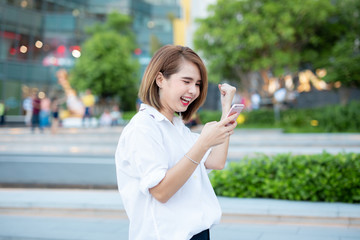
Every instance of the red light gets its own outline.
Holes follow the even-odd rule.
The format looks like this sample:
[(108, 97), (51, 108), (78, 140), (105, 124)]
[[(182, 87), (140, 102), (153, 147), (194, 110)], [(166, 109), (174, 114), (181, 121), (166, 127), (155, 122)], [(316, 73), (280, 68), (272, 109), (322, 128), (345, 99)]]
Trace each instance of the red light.
[(64, 54), (66, 50), (65, 46), (61, 45), (59, 47), (58, 45), (57, 52), (59, 54)]
[(135, 55), (140, 55), (142, 52), (143, 51), (139, 48), (136, 48), (134, 51)]
[(10, 39), (20, 40), (20, 35), (12, 32), (2, 31), (4, 32), (0, 32), (0, 36), (1, 36), (5, 38)]
[(10, 48), (9, 52), (11, 55), (15, 55), (16, 53), (16, 49), (14, 48)]

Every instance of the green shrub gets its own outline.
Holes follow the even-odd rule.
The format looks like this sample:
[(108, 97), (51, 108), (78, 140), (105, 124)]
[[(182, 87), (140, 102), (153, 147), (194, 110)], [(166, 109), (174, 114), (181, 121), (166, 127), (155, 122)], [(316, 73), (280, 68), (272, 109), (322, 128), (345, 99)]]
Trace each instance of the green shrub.
[[(239, 128), (253, 128), (262, 127), (275, 128), (273, 127), (282, 128), (287, 132), (360, 132), (360, 101), (353, 101), (344, 106), (340, 105), (333, 105), (310, 109), (290, 109), (281, 111), (280, 116), (280, 121), (275, 123), (274, 113), (273, 109), (262, 109), (251, 111), (243, 111), (242, 113), (245, 119), (244, 123), (238, 125)], [(211, 111), (203, 110), (199, 112), (202, 123), (206, 123), (212, 121), (218, 121), (221, 116), (221, 111)]]
[(219, 121), (221, 119), (221, 115), (222, 115), (221, 111), (205, 110), (200, 110), (199, 113), (200, 119), (203, 124), (214, 121)]
[(210, 175), (211, 181), (217, 195), (230, 197), (251, 198), (267, 198), (310, 201), (341, 202), (356, 203), (360, 203), (360, 154), (350, 153), (344, 153), (333, 155), (325, 152), (317, 155), (301, 155), (293, 156), (289, 154), (280, 154), (273, 157), (261, 155), (255, 158), (245, 159), (239, 162), (231, 162), (226, 169), (219, 171), (213, 171)]
[(323, 125), (324, 130), (328, 132), (353, 131), (360, 131), (360, 101), (353, 101), (345, 106), (339, 105), (329, 106), (324, 108), (322, 112), (316, 112), (316, 118), (319, 119), (319, 126)]
[(126, 111), (128, 112), (124, 112), (122, 116), (124, 120), (128, 120), (127, 121), (131, 120), (131, 118), (138, 112), (134, 111)]
[(275, 120), (274, 113), (272, 109), (260, 109), (247, 112), (249, 111), (244, 111), (243, 113), (245, 118), (245, 122), (244, 125), (251, 124), (255, 123), (261, 125), (275, 125)]
[[(331, 105), (329, 106), (311, 109), (292, 109), (286, 110), (281, 112), (281, 121), (280, 125), (288, 132), (298, 129), (302, 129), (302, 131), (307, 132), (360, 132), (360, 101), (353, 101), (348, 104), (344, 106), (340, 105)], [(314, 125), (311, 125), (312, 121), (315, 121)]]

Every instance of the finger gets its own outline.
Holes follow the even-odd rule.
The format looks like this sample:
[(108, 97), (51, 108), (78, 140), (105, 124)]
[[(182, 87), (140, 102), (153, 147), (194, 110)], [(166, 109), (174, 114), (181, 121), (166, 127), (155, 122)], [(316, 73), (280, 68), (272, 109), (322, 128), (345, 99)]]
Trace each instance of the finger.
[(231, 114), (231, 115), (226, 118), (229, 119), (230, 122), (236, 120), (238, 117), (240, 113), (233, 113), (235, 114)]
[(235, 131), (230, 130), (228, 131), (226, 131), (225, 134), (225, 138), (227, 138), (231, 136), (234, 132)]
[(235, 129), (238, 123), (237, 123), (236, 119), (232, 121), (225, 125), (225, 127), (227, 131), (231, 131), (231, 130)]
[(233, 124), (233, 122), (236, 122), (236, 120), (239, 114), (235, 114), (231, 115), (220, 121), (219, 123), (224, 126)]
[(223, 89), (223, 85), (225, 84), (218, 84), (219, 92), (220, 90), (221, 95), (225, 95), (226, 93)]

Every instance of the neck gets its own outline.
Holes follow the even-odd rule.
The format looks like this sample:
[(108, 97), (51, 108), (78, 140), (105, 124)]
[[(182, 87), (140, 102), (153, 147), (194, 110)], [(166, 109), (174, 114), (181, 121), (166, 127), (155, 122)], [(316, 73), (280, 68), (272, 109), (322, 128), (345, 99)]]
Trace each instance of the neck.
[(164, 110), (160, 111), (160, 113), (164, 115), (171, 123), (173, 123), (174, 113), (169, 112)]

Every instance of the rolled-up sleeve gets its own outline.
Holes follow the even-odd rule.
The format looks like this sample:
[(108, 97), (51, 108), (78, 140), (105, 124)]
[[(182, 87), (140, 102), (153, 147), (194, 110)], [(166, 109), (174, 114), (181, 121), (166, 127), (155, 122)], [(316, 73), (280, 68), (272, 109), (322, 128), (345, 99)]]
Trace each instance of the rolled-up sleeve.
[(139, 187), (141, 192), (145, 194), (149, 194), (149, 189), (155, 186), (160, 183), (165, 176), (168, 169), (168, 162), (167, 155), (165, 151), (162, 137), (160, 132), (155, 129), (151, 129), (143, 127), (134, 128), (131, 132), (127, 134), (126, 144), (124, 144), (122, 151), (126, 152), (127, 159), (123, 159), (128, 162), (136, 172), (136, 176), (139, 180)]

